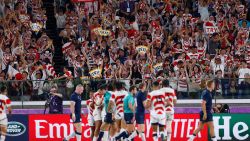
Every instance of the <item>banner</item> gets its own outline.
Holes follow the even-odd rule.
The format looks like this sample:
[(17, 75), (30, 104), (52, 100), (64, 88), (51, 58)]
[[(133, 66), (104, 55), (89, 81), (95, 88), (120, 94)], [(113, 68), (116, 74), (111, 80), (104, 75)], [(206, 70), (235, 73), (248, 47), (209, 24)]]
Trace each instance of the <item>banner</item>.
[(211, 34), (219, 32), (219, 30), (217, 26), (207, 26), (205, 27), (205, 31), (207, 34)]
[(138, 53), (142, 53), (143, 54), (147, 53), (148, 47), (147, 46), (139, 45), (141, 46), (137, 46), (136, 49), (138, 52)]
[[(12, 115), (8, 117), (8, 127), (7, 132), (6, 141), (62, 141), (63, 138), (73, 132), (74, 128), (69, 116), (64, 114), (60, 115)], [(250, 114), (215, 114), (213, 117), (215, 130), (215, 134), (218, 141), (250, 141), (250, 129), (250, 122), (249, 118)], [(174, 120), (172, 126), (172, 141), (187, 141), (188, 137), (193, 133), (194, 129), (198, 127), (199, 119), (199, 114), (174, 114)], [(90, 141), (90, 128), (87, 122), (87, 115), (82, 115), (82, 140), (86, 141)], [(149, 114), (145, 114), (145, 134), (148, 141), (152, 141), (152, 129), (150, 123), (150, 118)], [(209, 137), (208, 130), (206, 126), (194, 141), (208, 141)], [(138, 137), (134, 141), (142, 141)], [(77, 141), (74, 137), (71, 141)]]
[(228, 140), (233, 141), (250, 141), (250, 135), (249, 137), (250, 131), (250, 122), (249, 118), (250, 114), (217, 114), (213, 116), (213, 117), (215, 128), (215, 134), (218, 141), (224, 141)]
[(96, 27), (98, 28), (94, 28), (93, 31), (96, 35), (105, 36), (110, 36), (111, 35), (111, 31), (109, 30), (105, 30), (100, 27)]
[(157, 63), (157, 64), (153, 66), (155, 74), (156, 73), (157, 75), (157, 72), (160, 72), (158, 71), (163, 70), (163, 63)]
[[(66, 136), (75, 130), (74, 129), (73, 124), (71, 123), (69, 115), (30, 115), (29, 118), (29, 138), (31, 141), (35, 140), (36, 141), (48, 141), (46, 140), (60, 141)], [(195, 114), (176, 114), (172, 126), (172, 137), (174, 140), (181, 141), (187, 140), (190, 135), (192, 135), (193, 131), (198, 125), (199, 119), (199, 115)], [(91, 141), (90, 138), (90, 129), (88, 125), (87, 118), (88, 117), (83, 115), (82, 118), (82, 128), (83, 126), (82, 140), (87, 141)], [(146, 114), (145, 127), (146, 128), (145, 133), (147, 140), (148, 141), (153, 141), (152, 136), (152, 130), (150, 122), (149, 114)], [(198, 134), (197, 141), (206, 141), (208, 137), (207, 133), (207, 129), (205, 127), (205, 131), (204, 129), (201, 134)], [(134, 140), (140, 140), (138, 137)], [(71, 141), (75, 141), (75, 138), (74, 140)]]
[(94, 78), (100, 78), (102, 76), (101, 72), (102, 74), (102, 70), (100, 69), (93, 69), (95, 70), (91, 70), (89, 73), (91, 77), (92, 76)]
[(28, 115), (10, 115), (12, 116), (8, 116), (8, 121), (7, 132), (6, 141), (29, 141), (28, 134), (29, 130), (28, 123)]

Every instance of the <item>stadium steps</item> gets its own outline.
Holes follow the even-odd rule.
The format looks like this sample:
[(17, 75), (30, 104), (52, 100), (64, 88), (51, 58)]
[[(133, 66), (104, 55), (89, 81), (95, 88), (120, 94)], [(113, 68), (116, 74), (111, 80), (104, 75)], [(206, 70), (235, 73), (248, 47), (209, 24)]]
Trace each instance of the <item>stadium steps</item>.
[(53, 65), (57, 74), (61, 73), (62, 71), (62, 69), (65, 64), (63, 57), (62, 50), (62, 44), (60, 39), (58, 35), (59, 35), (57, 29), (56, 23), (56, 19), (54, 15), (54, 0), (43, 0), (43, 5), (46, 9), (47, 22), (46, 23), (46, 32), (48, 36), (52, 39), (53, 39), (53, 43), (55, 51), (53, 58), (54, 65), (53, 63)]

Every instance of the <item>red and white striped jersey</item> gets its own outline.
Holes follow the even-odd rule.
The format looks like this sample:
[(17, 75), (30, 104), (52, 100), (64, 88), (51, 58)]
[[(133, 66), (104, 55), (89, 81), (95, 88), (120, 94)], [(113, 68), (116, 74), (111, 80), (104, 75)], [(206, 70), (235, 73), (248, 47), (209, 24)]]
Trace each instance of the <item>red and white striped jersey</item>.
[(54, 65), (48, 64), (43, 67), (47, 70), (46, 71), (47, 75), (49, 76), (53, 76), (55, 79), (57, 76), (55, 70), (53, 66)]
[(174, 89), (166, 87), (161, 89), (163, 92), (164, 94), (165, 92), (165, 98), (169, 100), (170, 101), (170, 105), (166, 106), (166, 109), (165, 109), (167, 113), (172, 113), (173, 115), (174, 111), (174, 100), (177, 100), (176, 94)]
[(0, 120), (1, 120), (7, 117), (6, 113), (7, 107), (10, 107), (11, 105), (11, 101), (10, 100), (6, 95), (0, 94)]
[(102, 106), (104, 101), (103, 102), (104, 96), (105, 95), (98, 93), (100, 92), (98, 92), (94, 93), (94, 97), (93, 95), (94, 100), (95, 108), (98, 108)]
[(186, 51), (188, 51), (190, 47), (191, 47), (193, 43), (192, 38), (187, 39), (189, 40), (185, 40), (183, 39), (181, 40), (183, 49)]
[(194, 59), (198, 59), (196, 60), (200, 59), (200, 54), (196, 53), (195, 54), (193, 53), (187, 53), (186, 58), (186, 60)]
[(179, 77), (178, 86), (178, 91), (183, 92), (187, 92), (188, 83), (187, 82), (187, 77), (185, 76), (181, 76), (183, 77)]
[(66, 71), (68, 72), (65, 72), (64, 76), (66, 76), (68, 78), (72, 77), (72, 72), (70, 71)]
[(123, 111), (123, 104), (124, 106), (123, 101), (125, 97), (128, 93), (127, 91), (123, 90), (121, 91), (117, 91), (113, 93), (112, 92), (111, 101), (113, 101), (115, 104), (117, 113), (123, 113), (124, 109)]
[(94, 99), (89, 99), (86, 101), (88, 112), (89, 115), (93, 116), (93, 112), (94, 108), (92, 106), (91, 108), (91, 103), (92, 105), (94, 101), (92, 100)]
[(65, 43), (62, 47), (62, 50), (63, 54), (64, 54), (71, 49), (72, 45), (72, 43), (70, 42)]
[(205, 48), (205, 46), (201, 47), (197, 46), (197, 49), (198, 53), (201, 57), (205, 55), (206, 46)]
[(165, 113), (165, 99), (166, 101), (165, 93), (160, 90), (155, 90), (151, 92), (147, 95), (147, 100), (151, 101), (151, 105), (150, 114), (155, 115), (161, 115)]

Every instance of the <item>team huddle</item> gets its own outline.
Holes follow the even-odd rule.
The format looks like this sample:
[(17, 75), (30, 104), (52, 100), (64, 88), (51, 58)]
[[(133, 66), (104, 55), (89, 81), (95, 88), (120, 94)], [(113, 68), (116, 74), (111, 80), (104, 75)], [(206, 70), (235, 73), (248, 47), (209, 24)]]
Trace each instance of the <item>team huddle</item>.
[[(153, 132), (153, 140), (156, 141), (160, 140), (165, 141), (165, 140), (170, 141), (171, 139), (172, 128), (171, 128), (174, 115), (174, 106), (177, 102), (177, 98), (174, 89), (170, 88), (168, 80), (163, 80), (161, 84), (157, 81), (153, 83), (153, 89), (150, 93), (146, 91), (146, 84), (141, 83), (138, 88), (135, 86), (131, 86), (127, 92), (122, 82), (113, 82), (100, 86), (98, 92), (90, 92), (90, 98), (87, 102), (88, 114), (88, 123), (91, 128), (91, 139), (94, 141), (103, 141), (132, 140), (138, 135), (142, 141), (147, 141), (144, 133), (145, 109), (149, 109), (150, 113), (150, 121)], [(213, 141), (216, 141), (214, 130), (213, 119), (211, 111), (212, 109), (212, 96), (215, 88), (215, 84), (213, 80), (209, 80), (207, 83), (207, 88), (201, 93), (202, 105), (202, 110), (200, 113), (200, 119), (199, 126), (190, 137), (188, 141), (193, 141), (198, 133), (202, 130), (206, 123), (210, 129), (210, 136)], [(77, 141), (81, 141), (82, 126), (81, 125), (81, 95), (83, 92), (83, 86), (79, 84), (71, 96), (71, 102), (70, 107), (71, 113), (70, 115), (75, 127), (76, 131), (72, 132), (69, 136), (65, 137), (62, 141), (68, 141), (75, 136), (76, 136)], [(135, 127), (137, 123), (137, 129)]]
[[(98, 91), (94, 93), (92, 91), (90, 94), (90, 98), (87, 102), (88, 112), (88, 122), (91, 129), (91, 137), (93, 141), (105, 141), (112, 140), (110, 141), (125, 140), (133, 140), (136, 136), (140, 136), (143, 141), (147, 141), (144, 133), (145, 109), (150, 109), (150, 120), (153, 131), (153, 135), (154, 141), (158, 140), (158, 136), (163, 140), (171, 141), (171, 126), (173, 118), (174, 112), (173, 106), (176, 102), (176, 98), (175, 91), (169, 87), (169, 80), (164, 80), (161, 85), (157, 81), (153, 83), (153, 91), (149, 92), (146, 92), (146, 84), (140, 83), (138, 92), (136, 86), (131, 86), (127, 92), (122, 82), (115, 82), (109, 83), (105, 85), (100, 86)], [(69, 140), (70, 135), (63, 140)], [(78, 131), (72, 134), (77, 136)], [(76, 136), (78, 141), (80, 141), (80, 138)], [(135, 127), (136, 123), (138, 125), (136, 130)], [(76, 115), (73, 108), (73, 113)], [(75, 102), (74, 98), (71, 99)], [(77, 118), (75, 121), (79, 121)]]

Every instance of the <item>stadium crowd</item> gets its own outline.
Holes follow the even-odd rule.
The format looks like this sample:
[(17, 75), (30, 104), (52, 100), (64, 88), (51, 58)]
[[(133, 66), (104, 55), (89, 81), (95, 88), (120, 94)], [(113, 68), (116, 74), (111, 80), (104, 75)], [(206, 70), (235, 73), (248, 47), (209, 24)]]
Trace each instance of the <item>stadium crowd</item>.
[[(153, 80), (169, 79), (171, 87), (178, 91), (178, 98), (199, 98), (198, 92), (204, 87), (205, 80), (212, 78), (216, 79), (216, 92), (221, 96), (240, 97), (250, 92), (250, 47), (249, 32), (250, 24), (249, 1), (239, 0), (145, 0), (134, 1), (130, 0), (124, 0), (120, 1), (108, 0), (79, 3), (67, 0), (55, 0), (55, 15), (58, 33), (62, 43), (62, 51), (67, 64), (63, 71), (64, 75), (56, 75), (53, 68), (53, 61), (54, 47), (52, 41), (46, 34), (46, 14), (41, 0), (1, 0), (0, 5), (0, 45), (1, 67), (0, 80), (36, 80), (34, 81), (23, 81), (25, 100), (29, 100), (32, 95), (42, 95), (44, 91), (44, 85), (53, 85), (54, 81), (44, 84), (43, 80), (57, 80), (66, 79), (66, 95), (70, 95), (75, 85), (73, 81), (77, 78), (83, 78), (83, 83), (92, 87), (97, 82), (91, 81), (89, 85), (85, 79), (122, 79), (128, 89), (133, 84), (137, 84), (142, 80), (150, 84)], [(19, 88), (19, 82), (12, 82), (11, 91)], [(74, 68), (71, 72), (69, 68)]]

